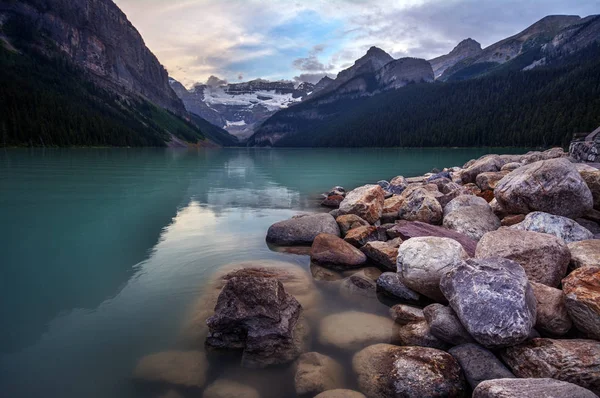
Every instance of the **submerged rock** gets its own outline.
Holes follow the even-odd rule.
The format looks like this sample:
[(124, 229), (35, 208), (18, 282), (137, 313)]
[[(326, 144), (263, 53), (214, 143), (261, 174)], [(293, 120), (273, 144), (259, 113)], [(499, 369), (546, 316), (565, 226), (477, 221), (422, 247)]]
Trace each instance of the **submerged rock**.
[(510, 213), (527, 213), (535, 211), (540, 211), (556, 215), (572, 218), (578, 218), (593, 206), (592, 193), (573, 164), (564, 158), (557, 158), (533, 163), (519, 168), (513, 171), (501, 180), (494, 191), (496, 199), (502, 207)]
[(364, 264), (367, 260), (366, 255), (356, 248), (342, 239), (332, 234), (319, 234), (315, 239), (311, 248), (310, 255), (311, 261), (322, 265), (326, 265), (344, 268), (350, 267), (358, 267)]
[(351, 390), (341, 389), (336, 389), (334, 390), (330, 390), (320, 393), (313, 398), (367, 398), (362, 393)]
[(460, 367), (451, 355), (437, 349), (421, 347), (400, 347), (387, 344), (376, 344), (368, 347), (354, 355), (352, 362), (353, 368), (358, 377), (358, 384), (361, 391), (369, 398), (392, 397), (466, 397), (466, 385)]
[(600, 341), (600, 267), (582, 267), (575, 270), (565, 278), (562, 282), (566, 308), (577, 329)]
[(512, 228), (503, 227), (495, 231), (485, 234), (478, 244), (475, 258), (503, 257), (517, 262), (524, 268), (528, 278), (532, 281), (555, 287), (560, 283), (561, 279), (565, 276), (570, 259), (570, 252), (564, 241), (552, 235), (534, 232), (517, 230)]
[(399, 276), (396, 272), (387, 272), (380, 275), (376, 282), (377, 286), (377, 290), (392, 298), (404, 301), (411, 301), (418, 302), (422, 297), (416, 292), (410, 289), (403, 284)]
[(327, 356), (316, 352), (309, 352), (301, 355), (298, 360), (296, 366), (295, 378), (294, 378), (296, 394), (300, 396), (307, 394), (311, 396), (326, 391), (342, 387), (344, 383), (343, 368), (338, 362)]
[(378, 274), (374, 279), (370, 277), (363, 271), (359, 271), (343, 280), (340, 286), (340, 295), (347, 300), (353, 300), (358, 301), (364, 304), (364, 299), (376, 298), (377, 294), (376, 295), (377, 287), (376, 283), (377, 277), (382, 273), (378, 270)]
[(324, 213), (319, 214), (305, 215), (276, 223), (271, 226), (267, 233), (267, 242), (280, 245), (310, 245), (319, 233), (327, 233), (339, 236), (340, 232), (337, 224), (335, 220), (330, 214)]
[(344, 214), (355, 214), (372, 224), (379, 220), (382, 214), (385, 193), (379, 185), (366, 185), (348, 192), (344, 200), (340, 205), (339, 209)]
[(600, 394), (600, 342), (593, 340), (576, 339), (568, 340), (558, 340), (543, 338), (535, 338), (525, 343), (512, 347), (508, 347), (501, 351), (501, 357), (518, 378), (551, 378), (575, 384), (588, 389), (596, 394)]
[(572, 322), (566, 307), (563, 292), (558, 289), (534, 282), (530, 282), (532, 288), (537, 302), (536, 308), (537, 312), (535, 328), (539, 331), (554, 336), (560, 336), (565, 334), (572, 328)]
[(388, 343), (392, 341), (394, 326), (394, 322), (388, 318), (368, 313), (353, 311), (348, 311), (327, 316), (321, 320), (319, 331), (319, 342), (323, 345), (337, 348), (343, 350), (355, 352), (369, 345), (379, 343)]
[(190, 387), (201, 388), (205, 385), (208, 362), (204, 353), (196, 351), (166, 351), (143, 357), (138, 363), (133, 374), (134, 378), (140, 381), (169, 384), (173, 386), (189, 388)]
[(439, 304), (432, 304), (424, 308), (424, 315), (432, 335), (444, 342), (452, 345), (456, 345), (468, 343), (474, 343), (475, 341), (462, 324), (452, 308)]
[(489, 206), (476, 206), (464, 207), (453, 211), (444, 217), (443, 223), (444, 227), (454, 230), (463, 234), (476, 241), (480, 240), (485, 233), (497, 230), (501, 225), (499, 218), (496, 216)]
[(399, 249), (397, 260), (398, 273), (402, 282), (409, 288), (430, 298), (437, 301), (445, 301), (439, 286), (441, 277), (447, 272), (457, 265), (463, 260), (469, 257), (468, 255), (457, 241), (448, 238), (428, 237), (416, 237), (403, 242)]
[(477, 342), (489, 348), (503, 347), (521, 343), (527, 339), (535, 323), (536, 317), (536, 300), (523, 268), (515, 262), (504, 258), (489, 258), (480, 260), (470, 259), (454, 267), (441, 278), (440, 288), (458, 317), (469, 333)]
[(488, 380), (499, 379), (515, 378), (511, 371), (491, 352), (480, 345), (474, 344), (463, 344), (450, 349), (449, 352), (458, 362), (462, 368), (467, 380), (474, 390), (481, 382)]
[(219, 296), (215, 310), (215, 314), (207, 320), (209, 334), (206, 340), (206, 346), (212, 349), (227, 350), (243, 350), (242, 363), (243, 367), (258, 368), (290, 362), (300, 355), (302, 348), (298, 341), (298, 334), (296, 327), (302, 310), (301, 306), (293, 296), (285, 292), (284, 288), (281, 282), (274, 278), (254, 277), (237, 277), (233, 276), (224, 286)]
[(516, 397), (539, 398), (560, 398), (564, 397), (575, 398), (597, 398), (597, 395), (586, 389), (574, 384), (548, 378), (531, 378), (527, 379), (508, 379), (490, 380), (482, 383), (477, 387), (473, 393), (473, 398), (511, 398)]
[(593, 239), (593, 234), (588, 230), (571, 219), (564, 217), (541, 212), (532, 212), (527, 215), (523, 221), (510, 227), (515, 229), (529, 231), (544, 233), (553, 235), (563, 240), (567, 243), (578, 241)]
[(395, 238), (399, 237), (404, 240), (419, 237), (429, 237), (429, 236), (452, 239), (460, 243), (469, 256), (474, 256), (477, 244), (477, 242), (463, 234), (443, 227), (428, 224), (416, 221), (412, 222), (401, 220), (394, 226), (387, 231), (388, 237)]
[(260, 398), (260, 395), (257, 390), (250, 386), (232, 380), (224, 379), (219, 379), (214, 382), (205, 389), (201, 398)]
[(570, 243), (568, 246), (571, 255), (570, 268), (578, 268), (588, 266), (600, 266), (600, 240), (595, 239), (593, 240), (587, 240)]

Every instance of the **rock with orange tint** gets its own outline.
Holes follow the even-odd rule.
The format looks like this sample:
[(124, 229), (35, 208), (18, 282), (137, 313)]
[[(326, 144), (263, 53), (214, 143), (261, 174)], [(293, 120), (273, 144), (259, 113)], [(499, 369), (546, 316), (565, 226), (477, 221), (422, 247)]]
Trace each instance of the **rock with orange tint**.
[(562, 280), (565, 303), (570, 316), (577, 328), (591, 337), (600, 340), (600, 267), (582, 267), (577, 269)]
[(359, 248), (363, 246), (369, 242), (377, 241), (379, 237), (379, 234), (376, 226), (361, 226), (348, 231), (343, 240), (355, 247)]
[(570, 264), (571, 268), (578, 268), (588, 266), (600, 266), (600, 240), (596, 239), (591, 240), (586, 240), (569, 243), (568, 247), (571, 253), (571, 260)]
[(357, 228), (361, 226), (369, 226), (370, 224), (359, 216), (352, 214), (342, 215), (337, 217), (336, 220), (337, 223), (341, 232), (342, 236), (345, 236), (348, 231), (352, 229)]
[(476, 179), (476, 183), (479, 188), (483, 191), (489, 191), (489, 190), (493, 191), (497, 185), (500, 180), (510, 172), (507, 171), (502, 171), (498, 172), (485, 172), (477, 175)]
[(344, 214), (355, 214), (372, 224), (379, 220), (383, 212), (385, 192), (379, 185), (366, 185), (350, 191), (340, 205), (340, 211)]
[(521, 222), (525, 219), (525, 215), (521, 214), (516, 214), (518, 215), (508, 215), (501, 220), (501, 226), (511, 226), (517, 224)]
[(319, 234), (315, 239), (311, 248), (310, 256), (312, 261), (318, 264), (344, 268), (358, 267), (365, 263), (367, 259), (365, 254), (353, 246), (337, 236), (330, 234)]
[(402, 204), (403, 200), (404, 199), (397, 195), (392, 197), (384, 200), (383, 214), (390, 213), (398, 213), (399, 210)]

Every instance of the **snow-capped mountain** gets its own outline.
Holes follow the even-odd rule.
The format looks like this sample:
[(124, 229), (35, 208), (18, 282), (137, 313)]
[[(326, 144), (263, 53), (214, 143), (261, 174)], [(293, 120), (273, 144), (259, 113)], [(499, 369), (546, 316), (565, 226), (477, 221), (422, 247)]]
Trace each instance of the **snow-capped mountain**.
[(177, 94), (183, 101), (188, 111), (197, 114), (241, 139), (249, 137), (254, 132), (254, 127), (278, 111), (300, 101), (312, 92), (315, 86), (305, 82), (295, 87), (294, 82), (284, 81), (271, 82), (261, 79), (240, 83), (230, 84), (212, 75), (205, 84), (196, 84), (189, 90), (174, 79), (170, 79), (171, 85)]

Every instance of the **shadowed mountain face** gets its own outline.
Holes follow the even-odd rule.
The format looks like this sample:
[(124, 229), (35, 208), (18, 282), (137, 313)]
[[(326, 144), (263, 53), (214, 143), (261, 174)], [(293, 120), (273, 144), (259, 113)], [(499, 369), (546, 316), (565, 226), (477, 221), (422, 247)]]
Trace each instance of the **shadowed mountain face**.
[(429, 61), (433, 68), (436, 79), (442, 75), (444, 71), (466, 58), (474, 57), (483, 51), (479, 42), (469, 38), (462, 41), (448, 54), (440, 56), (430, 60)]

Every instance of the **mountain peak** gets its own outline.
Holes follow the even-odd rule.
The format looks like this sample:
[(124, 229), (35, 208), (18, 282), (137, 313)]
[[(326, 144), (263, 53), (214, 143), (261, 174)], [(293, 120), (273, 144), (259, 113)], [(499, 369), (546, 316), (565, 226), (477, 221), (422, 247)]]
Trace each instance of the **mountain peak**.
[(213, 87), (222, 86), (227, 84), (227, 81), (220, 79), (217, 77), (213, 75), (211, 75), (207, 80), (206, 85)]
[(475, 50), (477, 51), (482, 49), (480, 43), (475, 40), (471, 38), (467, 38), (458, 43), (458, 44), (452, 51), (458, 50), (461, 49), (466, 49)]

